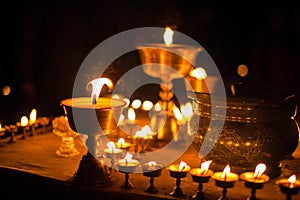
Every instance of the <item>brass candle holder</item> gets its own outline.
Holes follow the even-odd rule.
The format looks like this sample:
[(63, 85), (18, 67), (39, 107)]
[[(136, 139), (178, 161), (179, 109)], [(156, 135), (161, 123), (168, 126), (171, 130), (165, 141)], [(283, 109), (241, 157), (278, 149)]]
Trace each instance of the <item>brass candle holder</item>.
[(268, 175), (264, 174), (263, 174), (266, 168), (266, 165), (264, 164), (258, 164), (254, 172), (246, 172), (241, 174), (240, 176), (240, 180), (243, 180), (245, 183), (245, 187), (250, 188), (251, 190), (251, 196), (246, 200), (255, 200), (257, 199), (255, 193), (256, 195), (256, 190), (259, 189), (263, 188), (264, 183), (268, 182), (270, 178), (269, 177)]
[(145, 163), (146, 164), (142, 165), (143, 175), (150, 178), (150, 180), (149, 178), (150, 184), (146, 187), (145, 192), (152, 193), (157, 193), (158, 191), (158, 190), (154, 185), (154, 178), (161, 176), (162, 171), (164, 167), (162, 164), (158, 164), (154, 161), (149, 161), (151, 162)]
[(17, 127), (21, 129), (22, 131), (22, 139), (26, 139), (28, 135), (27, 134), (27, 133), (30, 128), (29, 124), (28, 119), (26, 116), (22, 116), (21, 119), (21, 121), (16, 123)]
[(121, 149), (125, 151), (129, 151), (129, 150), (132, 146), (132, 144), (127, 142), (126, 143), (124, 138), (120, 138), (115, 144), (116, 148)]
[(121, 149), (116, 148), (115, 144), (113, 143), (115, 142), (108, 142), (107, 145), (108, 148), (104, 149), (105, 156), (110, 159), (111, 159), (111, 165), (110, 170), (112, 170), (115, 166), (115, 161), (121, 158), (121, 157), (123, 150)]
[(124, 159), (119, 159), (117, 165), (120, 172), (125, 174), (125, 180), (123, 184), (122, 183), (121, 188), (125, 189), (129, 189), (134, 187), (134, 186), (129, 180), (129, 174), (134, 172), (139, 164), (139, 161), (134, 159), (130, 159), (132, 158), (132, 155), (129, 153), (128, 152)]
[(5, 129), (12, 134), (11, 135), (11, 136), (8, 142), (9, 143), (15, 143), (16, 141), (15, 133), (18, 131), (18, 127), (15, 125), (11, 125), (7, 126), (6, 124)]
[(296, 177), (297, 176), (293, 175), (288, 178), (283, 178), (276, 181), (275, 183), (280, 187), (280, 191), (285, 194), (286, 194), (286, 200), (291, 200), (293, 195), (297, 195), (299, 191), (300, 187), (300, 181), (296, 179)]
[(230, 166), (228, 165), (224, 168), (223, 172), (215, 172), (212, 177), (215, 181), (215, 185), (218, 187), (222, 188), (222, 196), (217, 200), (226, 200), (228, 199), (226, 195), (227, 195), (227, 190), (228, 188), (232, 188), (234, 187), (234, 183), (239, 180), (239, 175), (235, 173), (230, 172)]
[(169, 169), (170, 175), (171, 177), (176, 178), (176, 186), (172, 192), (169, 194), (172, 196), (181, 198), (185, 196), (187, 194), (183, 193), (183, 192), (180, 186), (181, 184), (181, 179), (186, 177), (187, 175), (187, 174), (191, 168), (185, 162), (181, 161), (180, 164), (173, 164), (167, 167), (168, 171)]
[(204, 161), (201, 165), (201, 168), (194, 168), (189, 171), (190, 175), (192, 176), (192, 180), (197, 183), (198, 183), (198, 190), (196, 194), (191, 198), (194, 200), (207, 200), (209, 199), (205, 197), (203, 191), (203, 184), (209, 182), (210, 177), (213, 175), (213, 171), (208, 169), (210, 164), (212, 161), (210, 160), (205, 162)]

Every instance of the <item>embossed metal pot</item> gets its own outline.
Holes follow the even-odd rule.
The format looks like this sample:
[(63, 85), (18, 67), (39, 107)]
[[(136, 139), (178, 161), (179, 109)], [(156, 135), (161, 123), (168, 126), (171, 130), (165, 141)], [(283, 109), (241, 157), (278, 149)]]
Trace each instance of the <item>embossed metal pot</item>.
[[(281, 90), (269, 88), (257, 88), (251, 87), (243, 89), (239, 92), (237, 96), (229, 95), (227, 97), (226, 113), (224, 126), (211, 152), (202, 159), (213, 160), (211, 167), (214, 170), (222, 170), (225, 165), (229, 163), (233, 171), (240, 173), (247, 171), (253, 171), (258, 163), (265, 163), (267, 167), (266, 173), (273, 177), (279, 176), (281, 172), (281, 167), (280, 162), (284, 159), (290, 157), (295, 150), (298, 144), (299, 135), (296, 121), (292, 117), (295, 113), (296, 106), (293, 101), (294, 95)], [(220, 120), (220, 116), (211, 116), (211, 110), (213, 105), (211, 102), (211, 95), (206, 93), (195, 92), (197, 97), (192, 99), (194, 104), (194, 109), (195, 113), (200, 115), (199, 127), (196, 131), (196, 136), (193, 142), (194, 147), (199, 151), (208, 130), (210, 120)], [(214, 98), (219, 99), (215, 95)]]

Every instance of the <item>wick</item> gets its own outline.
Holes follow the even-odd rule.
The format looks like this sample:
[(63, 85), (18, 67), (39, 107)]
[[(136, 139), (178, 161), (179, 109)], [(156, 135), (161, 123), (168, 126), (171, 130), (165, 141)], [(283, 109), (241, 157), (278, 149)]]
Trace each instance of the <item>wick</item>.
[(203, 170), (201, 174), (201, 176), (205, 174), (206, 172), (206, 170)]
[(227, 177), (227, 173), (225, 173), (224, 177), (224, 181), (226, 181)]
[(128, 164), (128, 163), (127, 159), (125, 159), (126, 167)]
[(185, 168), (185, 166), (183, 166), (180, 172), (182, 172)]
[(97, 94), (93, 94), (92, 100), (92, 104), (97, 104), (96, 95)]
[(292, 188), (293, 187), (293, 183), (289, 182), (288, 187), (288, 188)]

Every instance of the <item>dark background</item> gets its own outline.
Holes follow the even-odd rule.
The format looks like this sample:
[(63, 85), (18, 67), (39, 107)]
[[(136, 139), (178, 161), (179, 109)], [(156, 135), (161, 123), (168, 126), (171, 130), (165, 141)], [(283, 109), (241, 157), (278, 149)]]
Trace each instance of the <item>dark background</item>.
[(135, 0), (127, 1), (123, 0), (101, 1), (68, 1), (48, 0), (38, 1), (28, 0), (26, 1), (11, 1), (1, 4), (0, 18), (1, 22), (1, 69), (0, 88), (8, 84), (11, 88), (11, 93), (7, 96), (0, 94), (0, 123), (14, 123), (24, 115), (28, 115), (33, 107), (37, 108), (39, 115), (59, 115), (63, 113), (59, 104), (60, 100), (71, 96), (73, 84), (76, 74), (82, 62), (92, 49), (106, 39), (118, 33), (134, 28), (151, 26), (156, 27), (165, 27), (169, 24), (177, 30), (193, 38), (206, 49), (218, 67), (225, 81), (233, 81), (237, 78), (236, 69), (239, 64), (246, 64), (249, 69), (249, 75), (245, 78), (250, 83), (290, 89), (300, 92), (300, 69), (300, 16), (299, 7), (296, 3), (285, 1), (278, 4), (268, 4), (244, 2), (240, 5), (230, 3), (229, 1), (218, 3), (214, 1), (160, 0), (139, 1)]

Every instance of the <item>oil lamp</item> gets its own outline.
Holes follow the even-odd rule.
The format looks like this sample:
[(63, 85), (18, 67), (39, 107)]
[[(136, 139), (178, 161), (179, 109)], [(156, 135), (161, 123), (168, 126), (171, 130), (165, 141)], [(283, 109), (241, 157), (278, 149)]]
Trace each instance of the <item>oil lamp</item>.
[(0, 122), (0, 137), (4, 136), (6, 129), (4, 126), (3, 128)]
[(149, 161), (151, 162), (145, 163), (146, 164), (142, 165), (143, 175), (150, 178), (150, 183), (145, 190), (145, 192), (152, 193), (157, 193), (158, 191), (158, 190), (154, 185), (154, 178), (157, 177), (161, 176), (162, 171), (164, 167), (162, 164), (159, 164), (154, 161)]
[(264, 173), (266, 169), (266, 165), (262, 163), (261, 163), (257, 165), (254, 172), (246, 172), (241, 174), (239, 179), (245, 181), (245, 185), (247, 188), (251, 188), (251, 196), (247, 199), (250, 200), (256, 200), (255, 193), (256, 193), (256, 189), (260, 189), (263, 188), (263, 184), (269, 181), (269, 176), (265, 174), (262, 173)]
[(69, 125), (75, 132), (87, 135), (86, 144), (88, 149), (87, 153), (83, 155), (78, 168), (75, 174), (71, 179), (70, 182), (91, 186), (102, 187), (106, 187), (110, 186), (114, 183), (112, 179), (110, 171), (103, 162), (104, 156), (103, 154), (96, 158), (95, 156), (98, 150), (97, 147), (97, 140), (98, 136), (102, 140), (105, 135), (111, 134), (116, 132), (117, 122), (119, 119), (123, 108), (127, 103), (121, 99), (115, 99), (111, 97), (98, 97), (103, 86), (107, 85), (109, 89), (113, 89), (113, 84), (111, 80), (107, 78), (97, 78), (88, 83), (88, 85), (92, 85), (92, 92), (91, 97), (78, 97), (62, 100), (61, 104), (67, 116)]
[(31, 128), (31, 132), (32, 136), (36, 135), (36, 129), (38, 125), (36, 118), (37, 120), (37, 110), (34, 108), (33, 108), (30, 114), (29, 119), (29, 125)]
[(181, 161), (180, 164), (172, 164), (166, 168), (169, 170), (170, 174), (171, 177), (176, 178), (176, 186), (172, 192), (170, 194), (171, 196), (178, 197), (184, 197), (185, 195), (182, 190), (180, 186), (181, 182), (181, 178), (185, 178), (186, 177), (188, 172), (190, 171), (191, 167), (186, 164), (185, 162)]
[(208, 199), (204, 196), (203, 189), (203, 183), (207, 183), (212, 175), (213, 175), (213, 171), (209, 169), (210, 163), (211, 165), (212, 160), (208, 160), (210, 161), (203, 162), (201, 165), (201, 168), (192, 168), (189, 172), (191, 175), (194, 182), (199, 183), (198, 187), (198, 191), (197, 192), (192, 198), (194, 200), (200, 200)]
[(17, 122), (17, 126), (23, 131), (23, 134), (22, 139), (26, 139), (27, 137), (27, 132), (30, 128), (28, 118), (26, 116), (22, 116), (21, 119), (21, 121), (19, 122)]
[(107, 158), (111, 159), (111, 166), (110, 170), (111, 169), (113, 168), (115, 164), (115, 160), (121, 158), (122, 150), (117, 148), (116, 149), (115, 143), (111, 141), (107, 143), (107, 147), (108, 148), (104, 149), (105, 154)]
[(138, 50), (141, 61), (143, 65), (143, 71), (148, 75), (152, 77), (161, 79), (161, 83), (160, 86), (161, 90), (159, 94), (160, 99), (158, 103), (160, 104), (167, 117), (164, 125), (158, 134), (158, 139), (168, 141), (172, 140), (176, 134), (177, 128), (176, 119), (172, 111), (174, 103), (173, 99), (174, 95), (172, 91), (173, 86), (172, 81), (183, 77), (189, 74), (190, 70), (194, 68), (193, 64), (195, 61), (198, 54), (202, 49), (194, 46), (179, 44), (174, 44), (173, 39), (174, 31), (170, 27), (166, 27), (163, 37), (164, 39), (164, 43), (158, 43), (146, 44), (138, 46)]
[(286, 194), (286, 200), (290, 200), (292, 199), (292, 195), (294, 195), (298, 194), (300, 187), (300, 181), (296, 179), (296, 175), (291, 175), (288, 179), (284, 178), (280, 179), (276, 181), (276, 184), (279, 185), (280, 189), (282, 193)]
[(118, 160), (117, 166), (118, 166), (120, 172), (125, 173), (125, 180), (121, 187), (125, 189), (133, 188), (134, 186), (129, 180), (129, 174), (134, 172), (139, 164), (139, 161), (134, 159), (132, 159), (132, 154), (131, 154), (127, 152), (126, 156), (122, 159)]
[(116, 147), (123, 150), (128, 151), (129, 151), (129, 150), (132, 145), (131, 143), (125, 142), (125, 139), (124, 138), (120, 138), (115, 144)]
[(230, 188), (234, 187), (234, 183), (239, 180), (239, 175), (235, 173), (230, 172), (230, 167), (228, 163), (222, 172), (215, 172), (212, 177), (215, 181), (216, 186), (219, 187), (223, 188), (222, 192), (222, 196), (217, 200), (225, 200), (227, 199), (226, 195), (227, 193), (227, 189)]

